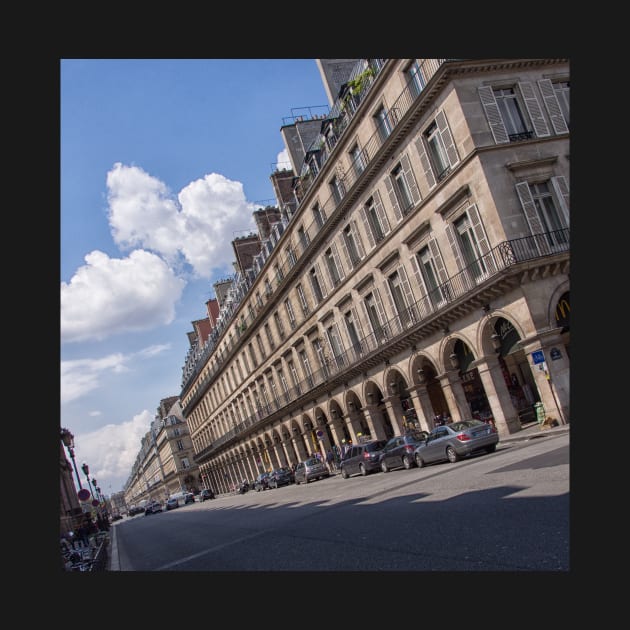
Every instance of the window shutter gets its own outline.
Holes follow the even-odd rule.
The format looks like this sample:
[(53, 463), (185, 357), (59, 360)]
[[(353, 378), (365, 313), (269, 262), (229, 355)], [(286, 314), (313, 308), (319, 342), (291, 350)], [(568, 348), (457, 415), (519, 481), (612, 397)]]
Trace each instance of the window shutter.
[(397, 222), (400, 222), (402, 219), (402, 215), (397, 197), (394, 190), (392, 180), (392, 175), (385, 176), (385, 184)]
[[(391, 287), (389, 278), (388, 277), (385, 284), (386, 288), (386, 292), (388, 300), (392, 315), (394, 318), (398, 313), (395, 302), (393, 296), (392, 288)], [(381, 321), (385, 321), (389, 318), (385, 318)]]
[(373, 292), (375, 298), (375, 302), (379, 316), (380, 322), (383, 326), (387, 320), (386, 314), (381, 297), (380, 298), (379, 290), (375, 288)]
[(405, 154), (401, 158), (401, 163), (402, 167), (414, 204), (418, 202), (421, 198), (413, 170), (410, 163), (409, 157)]
[(358, 335), (360, 340), (364, 338), (363, 326), (362, 325), (357, 311), (355, 307), (352, 307), (351, 310), (353, 317), (353, 322)]
[(551, 177), (551, 182), (562, 212), (566, 221), (567, 228), (570, 225), (570, 215), (569, 192), (569, 187), (566, 178), (563, 176)]
[(361, 237), (356, 221), (353, 220), (351, 223), (351, 232), (354, 238), (358, 253), (362, 260), (365, 256), (365, 251), (363, 246)]
[(337, 248), (335, 242), (331, 243), (331, 248), (335, 265), (336, 263), (338, 273), (341, 280), (345, 279), (345, 275), (343, 267), (341, 263)]
[(415, 145), (418, 152), (426, 180), (430, 189), (434, 187), (436, 183), (428, 157), (424, 147), (422, 137), (420, 137), (415, 141)]
[(381, 225), (383, 229), (383, 232), (386, 236), (391, 230), (391, 228), (378, 191), (376, 189), (374, 192), (374, 201), (377, 215), (381, 221)]
[(398, 271), (401, 283), (402, 288), (405, 296), (407, 307), (414, 320), (417, 319), (417, 310), (415, 306), (415, 297), (412, 291), (408, 277), (404, 266), (400, 265), (398, 268)]
[(340, 240), (343, 253), (347, 263), (348, 269), (353, 269), (353, 264), (352, 264), (345, 240), (345, 229), (341, 230)]
[(459, 244), (455, 234), (455, 230), (451, 224), (446, 225), (446, 231), (449, 243), (453, 252), (457, 267), (457, 269), (461, 271), (464, 267), (463, 261), (461, 256)]
[(509, 142), (509, 138), (506, 130), (498, 107), (494, 95), (492, 88), (488, 86), (483, 86), (478, 88), (479, 95), (491, 130), (494, 138), (497, 144)]
[(314, 266), (317, 278), (318, 278), (322, 293), (325, 298), (327, 295), (327, 290), (326, 285), (324, 281), (323, 275), (321, 273), (320, 268), (318, 263), (315, 263)]
[(428, 292), (424, 279), (422, 275), (418, 261), (417, 254), (410, 257), (410, 260), (417, 286), (420, 292), (421, 298), (417, 301), (419, 313), (419, 317), (422, 318), (430, 314), (431, 310), (429, 302), (427, 298)]
[(542, 112), (542, 109), (534, 91), (533, 86), (531, 82), (519, 82), (519, 86), (525, 102), (526, 107), (529, 113), (537, 137), (545, 137), (551, 135), (549, 129)]
[(538, 82), (541, 93), (554, 130), (558, 134), (568, 133), (569, 130), (556, 96), (552, 81), (548, 79), (541, 79)]
[(490, 253), (489, 241), (486, 233), (479, 213), (476, 204), (471, 204), (467, 209), (477, 241), (483, 257), (484, 262), (488, 271), (492, 273), (496, 271), (496, 266), (493, 257)]
[(443, 110), (440, 110), (435, 119), (444, 145), (446, 150), (451, 167), (454, 167), (459, 161), (459, 156)]
[(536, 210), (529, 186), (528, 182), (523, 182), (516, 184), (517, 193), (520, 201), (532, 235), (541, 234), (543, 231), (542, 225), (538, 216)]
[(372, 231), (366, 211), (363, 206), (360, 213), (364, 224), (365, 231), (367, 235), (369, 244), (370, 245), (370, 249), (374, 249), (375, 245), (374, 237), (373, 236)]

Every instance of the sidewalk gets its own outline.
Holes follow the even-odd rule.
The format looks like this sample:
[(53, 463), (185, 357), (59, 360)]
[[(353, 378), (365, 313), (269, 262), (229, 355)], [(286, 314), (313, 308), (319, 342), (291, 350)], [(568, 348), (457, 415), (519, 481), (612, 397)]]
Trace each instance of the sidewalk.
[(556, 426), (548, 428), (542, 428), (536, 421), (522, 426), (521, 430), (507, 436), (500, 438), (500, 443), (519, 441), (523, 441), (536, 438), (543, 437), (547, 435), (570, 432), (570, 424), (560, 424)]

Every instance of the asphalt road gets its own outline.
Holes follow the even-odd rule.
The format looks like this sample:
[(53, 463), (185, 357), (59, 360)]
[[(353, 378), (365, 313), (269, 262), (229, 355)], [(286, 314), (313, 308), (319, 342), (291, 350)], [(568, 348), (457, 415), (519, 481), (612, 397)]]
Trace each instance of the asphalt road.
[(309, 484), (221, 497), (159, 514), (129, 518), (114, 523), (111, 570), (130, 571), (278, 572), (294, 571), (361, 572), (390, 571), (564, 572), (570, 570), (569, 504), (570, 434), (545, 435), (542, 439), (500, 444), (496, 452), (457, 462), (342, 479), (340, 475)]

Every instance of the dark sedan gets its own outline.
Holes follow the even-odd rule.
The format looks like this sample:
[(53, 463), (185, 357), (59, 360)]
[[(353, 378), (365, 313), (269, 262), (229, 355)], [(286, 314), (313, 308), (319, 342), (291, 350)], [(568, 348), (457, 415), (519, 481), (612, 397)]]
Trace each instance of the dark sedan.
[(388, 441), (381, 451), (379, 458), (381, 470), (386, 473), (394, 469), (402, 467), (408, 469), (415, 467), (416, 463), (414, 459), (414, 451), (419, 444), (424, 443), (424, 441), (429, 434), (425, 431), (417, 430), (407, 432), (403, 435), (395, 436)]
[(380, 470), (380, 455), (381, 449), (386, 445), (386, 440), (374, 440), (367, 442), (363, 442), (352, 446), (342, 458), (340, 464), (341, 474), (344, 479), (359, 473), (363, 476), (375, 471)]
[(291, 470), (285, 467), (281, 467), (272, 471), (269, 473), (268, 482), (268, 488), (277, 488), (283, 486), (288, 485), (294, 482), (294, 476)]
[(498, 432), (494, 426), (475, 419), (454, 422), (441, 426), (435, 427), (424, 442), (417, 447), (414, 454), (415, 463), (419, 467), (435, 462), (446, 461), (453, 463), (467, 456), (482, 452), (490, 453), (494, 452), (499, 441)]

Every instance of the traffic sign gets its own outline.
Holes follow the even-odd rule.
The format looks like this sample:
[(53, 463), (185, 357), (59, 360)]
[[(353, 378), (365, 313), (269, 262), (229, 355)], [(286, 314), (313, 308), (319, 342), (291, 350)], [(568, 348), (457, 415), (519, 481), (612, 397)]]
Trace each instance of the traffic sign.
[(77, 492), (78, 499), (82, 501), (86, 501), (90, 498), (91, 494), (89, 490), (88, 490), (84, 488)]
[(541, 350), (536, 351), (532, 352), (532, 356), (534, 364), (538, 364), (546, 362), (545, 361), (544, 352)]

